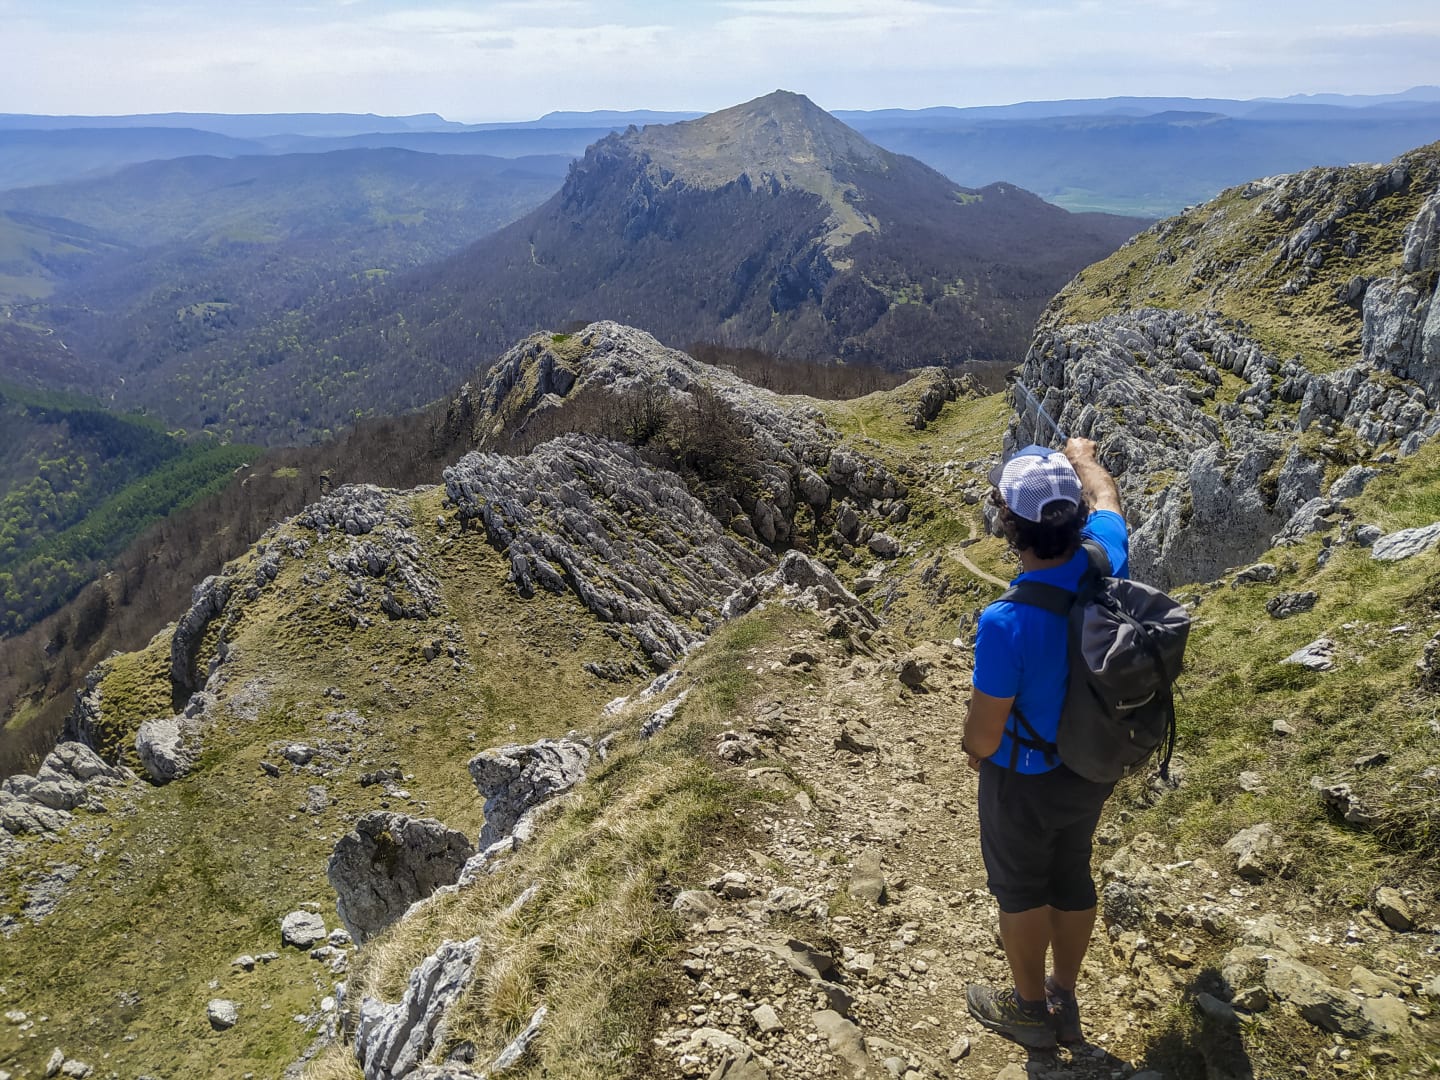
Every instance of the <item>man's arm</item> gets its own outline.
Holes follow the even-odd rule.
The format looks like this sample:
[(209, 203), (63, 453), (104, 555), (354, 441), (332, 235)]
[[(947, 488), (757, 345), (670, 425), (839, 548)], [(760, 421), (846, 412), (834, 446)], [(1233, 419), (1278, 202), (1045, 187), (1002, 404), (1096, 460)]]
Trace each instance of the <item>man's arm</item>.
[(1081, 482), (1084, 495), (1093, 510), (1105, 510), (1122, 513), (1118, 489), (1115, 480), (1096, 459), (1094, 442), (1088, 439), (1073, 437), (1067, 440), (1063, 452), (1074, 468)]
[(1014, 700), (1013, 696), (1006, 698), (995, 698), (972, 687), (962, 744), (968, 755), (970, 767), (978, 769), (980, 761), (995, 753), (1001, 742)]

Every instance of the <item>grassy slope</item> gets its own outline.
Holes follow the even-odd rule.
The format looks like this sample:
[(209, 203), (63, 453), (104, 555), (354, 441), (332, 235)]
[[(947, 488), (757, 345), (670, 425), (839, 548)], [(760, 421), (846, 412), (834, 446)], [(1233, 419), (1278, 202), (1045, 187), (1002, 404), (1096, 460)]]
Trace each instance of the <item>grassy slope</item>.
[[(546, 595), (521, 603), (503, 580), (508, 566), (475, 534), (442, 546), (429, 528), (414, 527), (433, 555), (469, 659), (458, 672), (443, 658), (426, 665), (419, 651), (438, 631), (436, 624), (384, 621), (358, 632), (304, 602), (300, 563), (291, 561), (275, 584), (251, 606), (235, 637), (235, 687), (245, 684), (260, 703), (253, 718), (231, 717), (211, 728), (200, 770), (193, 779), (144, 793), (135, 811), (84, 820), (62, 843), (34, 849), (46, 863), (80, 862), (87, 867), (81, 888), (93, 902), (67, 904), (38, 928), (26, 929), (3, 943), (4, 1006), (48, 1014), (43, 1047), (8, 1025), (0, 1031), (0, 1069), (43, 1062), (53, 1040), (87, 1061), (109, 1052), (109, 1064), (128, 1075), (188, 1068), (207, 1075), (271, 1074), (301, 1052), (312, 1035), (291, 1017), (314, 1009), (331, 988), (328, 971), (294, 951), (249, 975), (229, 966), (235, 955), (279, 949), (278, 919), (304, 901), (320, 903), (330, 925), (338, 925), (323, 868), (342, 821), (378, 806), (383, 789), (357, 785), (358, 773), (402, 760), (414, 801), (394, 805), (478, 833), (481, 807), (463, 763), (482, 747), (566, 730), (578, 717), (593, 716), (616, 689), (581, 671), (583, 661), (615, 659), (616, 646), (575, 603)], [(149, 650), (152, 660), (120, 660), (101, 687), (108, 718), (130, 731), (149, 716), (166, 714), (168, 638), (163, 634)], [(257, 768), (276, 742), (326, 738), (352, 745), (345, 773), (323, 780), (300, 773), (269, 782)], [(219, 995), (239, 1001), (245, 1024), (222, 1042), (207, 1027), (204, 1001)], [(335, 804), (313, 821), (301, 811), (309, 784), (324, 783)], [(366, 719), (360, 728), (331, 730), (323, 717), (339, 709), (354, 709)], [(416, 522), (434, 522), (441, 495), (433, 489), (416, 496)], [(16, 905), (17, 866), (1, 877), (5, 907)], [(109, 830), (100, 858), (85, 854), (84, 844)], [(349, 695), (342, 703), (322, 696), (329, 685)], [(315, 545), (320, 556), (339, 542)]]

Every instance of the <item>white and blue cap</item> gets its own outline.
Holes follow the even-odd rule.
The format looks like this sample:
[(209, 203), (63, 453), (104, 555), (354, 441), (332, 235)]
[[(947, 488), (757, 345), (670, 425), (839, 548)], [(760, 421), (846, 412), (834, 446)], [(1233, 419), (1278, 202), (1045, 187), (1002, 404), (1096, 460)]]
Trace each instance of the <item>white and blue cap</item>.
[(1063, 452), (1039, 445), (1030, 445), (1012, 455), (1003, 465), (992, 472), (990, 477), (1010, 511), (1020, 517), (1032, 522), (1039, 522), (1046, 507), (1053, 502), (1062, 501), (1073, 507), (1080, 505), (1083, 497), (1081, 483), (1075, 469)]

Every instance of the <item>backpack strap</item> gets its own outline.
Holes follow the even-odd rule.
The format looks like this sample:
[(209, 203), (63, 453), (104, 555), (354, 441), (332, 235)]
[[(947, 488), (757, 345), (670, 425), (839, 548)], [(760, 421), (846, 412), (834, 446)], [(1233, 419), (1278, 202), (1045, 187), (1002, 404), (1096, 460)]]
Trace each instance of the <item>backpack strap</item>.
[[(1077, 595), (1059, 586), (1032, 581), (1022, 581), (1010, 587), (999, 599), (1038, 608), (1059, 617), (1068, 619)], [(1011, 740), (1010, 771), (1016, 770), (1020, 746), (1044, 754), (1047, 764), (1058, 763), (1058, 745), (1043, 739), (1017, 706), (1012, 705), (1011, 715), (1016, 723), (1007, 725), (1005, 733)]]
[[(1081, 579), (1077, 593), (1059, 586), (1033, 581), (1022, 581), (1008, 588), (999, 599), (1038, 608), (1068, 620), (1078, 603), (1084, 604), (1097, 591), (1101, 578), (1111, 575), (1111, 564), (1103, 545), (1092, 538), (1082, 538), (1082, 548), (1086, 552), (1089, 564)], [(1012, 715), (1016, 723), (1013, 727), (1007, 723), (1006, 734), (1010, 737), (1012, 746), (1009, 769), (1015, 771), (1020, 746), (1042, 753), (1047, 763), (1059, 763), (1057, 743), (1042, 739), (1018, 707), (1012, 706)]]

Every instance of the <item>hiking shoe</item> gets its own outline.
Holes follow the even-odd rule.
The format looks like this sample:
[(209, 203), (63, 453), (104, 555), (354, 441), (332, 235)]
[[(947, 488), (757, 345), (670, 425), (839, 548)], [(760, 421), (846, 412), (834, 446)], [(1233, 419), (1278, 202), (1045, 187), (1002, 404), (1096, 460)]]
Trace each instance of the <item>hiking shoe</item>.
[(971, 1016), (985, 1027), (1010, 1038), (1024, 1046), (1035, 1049), (1053, 1049), (1056, 1045), (1056, 1036), (1044, 1003), (1028, 1008), (1023, 1005), (1013, 990), (997, 991), (980, 984), (970, 984), (967, 990), (967, 1004)]
[(1050, 1017), (1054, 1026), (1059, 1043), (1073, 1043), (1083, 1041), (1078, 1002), (1074, 992), (1064, 990), (1050, 976), (1045, 979), (1046, 1002)]

